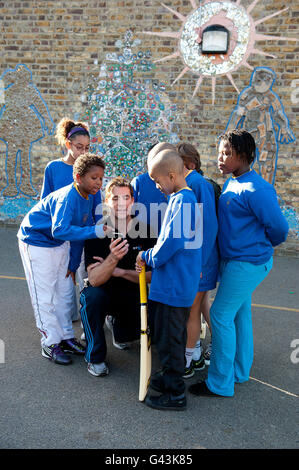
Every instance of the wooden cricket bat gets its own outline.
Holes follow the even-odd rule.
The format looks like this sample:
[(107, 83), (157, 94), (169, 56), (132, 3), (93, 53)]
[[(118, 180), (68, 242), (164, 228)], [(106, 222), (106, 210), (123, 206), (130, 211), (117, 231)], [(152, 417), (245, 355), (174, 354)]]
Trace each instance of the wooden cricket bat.
[(151, 373), (151, 343), (150, 334), (148, 326), (147, 309), (147, 290), (146, 281), (145, 266), (143, 266), (142, 270), (139, 276), (140, 295), (141, 317), (141, 324), (140, 347), (140, 371), (139, 394), (139, 401), (144, 401), (146, 396), (150, 381)]

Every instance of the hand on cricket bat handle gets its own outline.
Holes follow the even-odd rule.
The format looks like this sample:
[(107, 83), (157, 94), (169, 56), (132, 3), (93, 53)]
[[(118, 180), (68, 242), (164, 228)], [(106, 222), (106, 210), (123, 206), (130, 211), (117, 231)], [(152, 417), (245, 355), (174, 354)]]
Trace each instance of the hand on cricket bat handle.
[(141, 258), (143, 251), (140, 251), (137, 256), (135, 266), (135, 270), (139, 273), (141, 273), (142, 269), (145, 265), (146, 264), (142, 258)]

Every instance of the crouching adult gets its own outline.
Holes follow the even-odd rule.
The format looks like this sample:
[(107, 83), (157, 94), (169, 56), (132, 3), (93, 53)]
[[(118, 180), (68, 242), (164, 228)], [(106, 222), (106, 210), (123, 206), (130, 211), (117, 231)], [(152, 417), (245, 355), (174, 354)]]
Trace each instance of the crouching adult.
[[(136, 218), (132, 216), (132, 207), (134, 202), (133, 189), (129, 182), (120, 177), (110, 180), (106, 188), (105, 195), (106, 212), (108, 209), (107, 225), (114, 229), (111, 235), (101, 239), (85, 241), (85, 261), (88, 277), (85, 282), (85, 286), (80, 295), (80, 312), (86, 340), (86, 349), (85, 358), (88, 365), (88, 372), (95, 376), (105, 376), (110, 372), (106, 362), (107, 348), (104, 327), (104, 322), (112, 334), (113, 345), (119, 349), (127, 349), (130, 342), (137, 340), (140, 336), (140, 317), (139, 276), (135, 269), (135, 262), (137, 254), (140, 250), (145, 250), (154, 246), (157, 239), (150, 238), (150, 226), (138, 222)], [(146, 274), (148, 283), (151, 278), (151, 272), (149, 270)]]

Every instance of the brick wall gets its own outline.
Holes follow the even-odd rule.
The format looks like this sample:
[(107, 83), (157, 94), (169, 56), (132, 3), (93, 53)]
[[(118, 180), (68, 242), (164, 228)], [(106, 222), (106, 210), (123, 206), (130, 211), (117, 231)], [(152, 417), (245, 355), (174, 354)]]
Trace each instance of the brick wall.
[[(90, 83), (97, 75), (101, 64), (105, 62), (107, 55), (117, 52), (116, 42), (124, 37), (126, 31), (131, 30), (134, 38), (139, 38), (142, 42), (136, 47), (136, 51), (151, 51), (151, 62), (173, 53), (177, 50), (178, 39), (146, 35), (141, 31), (179, 31), (182, 23), (173, 13), (163, 7), (158, 0), (56, 1), (0, 1), (0, 45), (1, 49), (0, 74), (20, 63), (25, 64), (32, 73), (32, 80), (47, 105), (52, 118), (55, 124), (64, 116), (83, 115), (86, 104), (81, 98)], [(223, 180), (218, 174), (216, 164), (216, 137), (224, 130), (239, 95), (226, 76), (217, 77), (214, 102), (212, 106), (212, 86), (210, 77), (205, 77), (195, 97), (192, 97), (198, 76), (189, 71), (171, 87), (171, 84), (184, 68), (182, 61), (179, 57), (168, 61), (156, 63), (146, 76), (166, 84), (165, 92), (171, 102), (176, 105), (175, 131), (180, 139), (192, 142), (202, 154), (203, 168), (207, 174), (223, 184)], [(253, 68), (263, 66), (271, 68), (277, 75), (273, 90), (279, 97), (295, 137), (299, 136), (299, 96), (295, 88), (299, 87), (298, 66), (298, 43), (282, 40), (266, 40), (255, 43), (258, 48), (278, 58), (252, 54), (247, 61)], [(277, 191), (294, 220), (299, 212), (298, 181), (298, 159), (297, 142), (280, 146), (275, 185)], [(258, 32), (293, 38), (298, 37), (299, 1), (288, 2), (264, 0), (257, 3), (251, 13), (252, 18), (256, 20), (289, 6), (289, 10), (257, 26)], [(54, 137), (46, 135), (44, 139), (32, 146), (31, 155), (32, 182), (36, 189), (40, 188), (44, 168), (47, 162), (59, 156), (61, 152), (57, 146)], [(241, 67), (232, 74), (236, 85), (240, 91), (249, 85), (251, 70)], [(169, 0), (164, 3), (186, 17), (191, 11), (193, 2), (186, 0)], [(0, 168), (1, 172), (0, 191), (5, 185), (5, 145), (0, 140)], [(298, 246), (294, 232), (289, 243), (284, 249), (294, 252)], [(253, 1), (242, 0), (239, 4), (247, 8)], [(143, 80), (144, 76), (137, 70), (136, 79)]]

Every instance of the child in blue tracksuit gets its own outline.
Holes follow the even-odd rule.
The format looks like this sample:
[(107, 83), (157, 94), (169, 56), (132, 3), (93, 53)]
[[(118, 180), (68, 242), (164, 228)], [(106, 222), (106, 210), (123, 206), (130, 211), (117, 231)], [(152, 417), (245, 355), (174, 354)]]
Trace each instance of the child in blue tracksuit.
[[(90, 138), (88, 126), (82, 122), (76, 122), (64, 116), (57, 125), (55, 136), (60, 146), (64, 149), (66, 149), (66, 154), (61, 158), (53, 160), (47, 164), (45, 169), (42, 188), (40, 197), (42, 199), (52, 192), (73, 183), (73, 165), (75, 161), (80, 155), (89, 151), (90, 143)], [(72, 298), (73, 304), (71, 311), (72, 322), (78, 319), (78, 310), (76, 292), (76, 287), (69, 276), (69, 291)], [(101, 195), (100, 190), (96, 196)], [(84, 284), (82, 280), (80, 284)]]
[[(134, 204), (143, 205), (143, 207), (139, 208), (137, 217), (141, 222), (146, 223), (151, 226), (152, 236), (156, 237), (159, 235), (166, 208), (168, 201), (168, 197), (160, 191), (157, 188), (154, 181), (150, 177), (148, 172), (137, 176), (131, 181), (134, 192)], [(174, 149), (174, 145), (164, 142), (160, 142), (151, 147), (148, 153), (148, 161), (155, 157), (155, 155), (163, 150), (170, 149)]]
[(64, 116), (57, 125), (55, 136), (60, 146), (66, 149), (66, 154), (64, 157), (50, 161), (45, 168), (43, 183), (41, 193), (41, 199), (42, 199), (52, 192), (73, 183), (73, 167), (74, 163), (79, 156), (85, 153), (89, 152), (90, 142), (90, 138), (88, 126), (82, 122), (76, 122)]
[[(90, 136), (88, 127), (86, 123), (74, 121), (64, 116), (57, 125), (55, 137), (62, 148), (66, 148), (66, 155), (62, 158), (56, 159), (48, 163), (45, 169), (43, 183), (41, 193), (41, 199), (45, 197), (52, 192), (65, 186), (73, 183), (73, 165), (77, 158), (81, 155), (89, 152), (90, 144)], [(95, 211), (97, 204), (101, 204), (102, 200), (100, 190), (96, 194), (91, 196), (93, 200), (93, 210)]]
[(157, 237), (160, 231), (162, 222), (165, 212), (165, 210), (158, 211), (158, 205), (162, 209), (166, 208), (167, 202), (167, 197), (162, 192), (157, 189), (155, 184), (147, 172), (134, 178), (131, 182), (134, 192), (134, 203), (141, 204), (145, 207), (140, 208), (138, 212), (138, 218), (141, 222), (146, 223), (152, 227), (153, 234)]
[[(46, 165), (41, 193), (41, 199), (45, 197), (52, 192), (73, 183), (73, 165), (77, 158), (84, 153), (89, 152), (90, 144), (90, 137), (88, 125), (83, 122), (77, 122), (67, 117), (63, 117), (59, 122), (56, 129), (56, 139), (61, 148), (66, 149), (66, 153), (64, 157), (53, 160)], [(96, 223), (100, 218), (100, 214), (97, 214), (97, 208), (102, 202), (101, 190), (94, 195), (90, 195), (93, 201), (93, 216)], [(72, 320), (78, 319), (78, 311), (75, 284), (70, 284), (70, 291), (73, 301), (73, 307), (71, 313)], [(79, 290), (83, 290), (83, 280), (87, 275), (84, 264), (82, 255), (81, 263), (77, 271), (77, 278), (79, 285)], [(71, 279), (68, 280), (72, 283)]]
[(218, 219), (219, 225), (218, 238), (221, 261), (220, 270), (220, 284), (210, 312), (213, 337), (213, 346), (207, 380), (190, 386), (189, 391), (195, 395), (216, 396), (234, 396), (234, 383), (241, 383), (248, 380), (253, 358), (253, 340), (251, 310), (251, 301), (252, 293), (268, 274), (272, 267), (273, 247), (285, 241), (288, 233), (288, 225), (280, 209), (274, 188), (254, 171), (250, 167), (255, 155), (255, 143), (251, 134), (244, 130), (234, 130), (223, 135), (220, 139), (218, 159), (218, 167), (222, 174), (232, 174), (223, 187), (218, 206)]
[(20, 251), (34, 311), (37, 327), (41, 333), (42, 355), (59, 364), (68, 364), (72, 362), (65, 352), (84, 354), (84, 348), (75, 340), (72, 325), (70, 311), (72, 307), (67, 280), (70, 275), (74, 279), (75, 273), (80, 263), (83, 245), (86, 239), (104, 236), (104, 226), (94, 224), (92, 217), (92, 206), (93, 202), (90, 195), (94, 195), (101, 189), (105, 166), (103, 161), (100, 157), (90, 154), (85, 154), (78, 157), (73, 167), (74, 175), (74, 183), (53, 192), (38, 202), (29, 212), (22, 221), (18, 234)]
[(159, 409), (181, 410), (186, 408), (185, 384), (182, 377), (185, 365), (186, 326), (188, 318), (197, 290), (201, 269), (201, 256), (202, 232), (201, 215), (193, 191), (187, 187), (184, 175), (183, 161), (175, 150), (164, 150), (148, 162), (150, 176), (156, 183), (157, 187), (170, 197), (157, 244), (153, 248), (138, 254), (136, 268), (145, 263), (153, 268), (149, 296), (149, 312), (152, 317), (153, 333), (153, 341), (157, 349), (162, 367), (162, 371), (155, 374), (151, 382), (151, 387), (160, 392), (160, 396), (147, 396), (145, 402), (148, 406)]
[[(178, 152), (183, 160), (185, 177), (187, 185), (192, 189), (196, 197), (197, 202), (202, 204), (203, 214), (203, 236), (202, 259), (202, 270), (196, 297), (192, 306), (187, 328), (186, 361), (185, 371), (183, 377), (188, 378), (192, 377), (196, 370), (202, 370), (205, 366), (205, 361), (201, 346), (200, 338), (202, 306), (209, 291), (215, 289), (217, 284), (219, 261), (217, 242), (217, 238), (218, 224), (216, 212), (215, 194), (213, 186), (197, 171), (200, 169), (200, 157), (195, 147), (191, 144), (183, 142), (177, 145)], [(209, 312), (205, 312), (207, 323), (210, 325)]]

